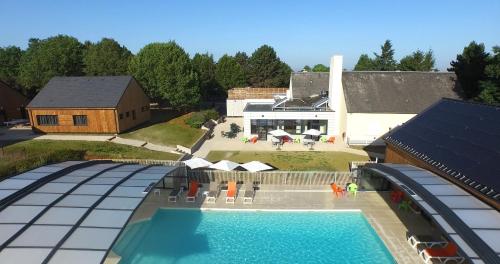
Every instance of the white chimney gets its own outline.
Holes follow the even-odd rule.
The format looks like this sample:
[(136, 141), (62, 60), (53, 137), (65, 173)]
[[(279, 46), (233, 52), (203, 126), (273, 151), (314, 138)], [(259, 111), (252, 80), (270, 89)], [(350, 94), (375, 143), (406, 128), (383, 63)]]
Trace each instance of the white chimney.
[(343, 59), (342, 55), (335, 55), (331, 57), (330, 65), (329, 88), (329, 105), (332, 110), (335, 111), (335, 121), (336, 125), (334, 125), (333, 130), (334, 135), (340, 135), (341, 117), (341, 105), (344, 104), (344, 99), (342, 83)]

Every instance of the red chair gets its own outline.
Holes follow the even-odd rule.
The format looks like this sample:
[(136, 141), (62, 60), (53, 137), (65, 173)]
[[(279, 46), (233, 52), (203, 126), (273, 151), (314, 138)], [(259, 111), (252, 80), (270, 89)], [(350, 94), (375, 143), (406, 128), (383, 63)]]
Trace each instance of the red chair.
[(391, 192), (391, 201), (395, 203), (399, 203), (403, 198), (404, 194), (402, 191), (398, 190), (395, 190)]
[(465, 259), (458, 255), (458, 247), (453, 243), (449, 242), (445, 247), (441, 248), (426, 248), (420, 252), (420, 256), (424, 261), (426, 263), (435, 263), (432, 261), (437, 261), (440, 263), (445, 263), (449, 261), (454, 261), (457, 263), (462, 263)]
[(332, 190), (335, 194), (338, 199), (339, 195), (341, 198), (344, 194), (344, 190), (335, 183), (332, 183), (331, 186)]

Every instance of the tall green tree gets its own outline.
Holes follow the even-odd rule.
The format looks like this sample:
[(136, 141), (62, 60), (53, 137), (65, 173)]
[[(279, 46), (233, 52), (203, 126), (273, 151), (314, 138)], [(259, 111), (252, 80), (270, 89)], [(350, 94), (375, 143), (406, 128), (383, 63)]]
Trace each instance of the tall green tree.
[(312, 70), (310, 66), (306, 65), (305, 65), (302, 70), (302, 72), (311, 72)]
[(263, 45), (254, 52), (249, 59), (249, 76), (250, 84), (255, 87), (281, 87), (288, 86), (291, 71), (290, 67), (280, 60), (273, 48), (267, 45)]
[(312, 69), (313, 72), (329, 72), (330, 70), (330, 68), (322, 64), (316, 64)]
[(248, 85), (244, 71), (241, 65), (237, 61), (234, 57), (227, 55), (223, 55), (217, 62), (215, 74), (216, 80), (226, 93), (228, 89), (236, 87), (243, 87)]
[(86, 48), (84, 54), (83, 60), (84, 64), (84, 71), (87, 75), (94, 76), (117, 75), (124, 75), (128, 73), (128, 66), (132, 57), (132, 53), (124, 46), (120, 46), (120, 44), (113, 39), (103, 38), (102, 40), (94, 44), (90, 43), (85, 43)]
[(199, 103), (200, 97), (200, 90), (198, 77), (192, 66), (191, 61), (187, 53), (175, 42), (171, 41), (166, 43), (151, 43), (142, 48), (138, 53), (131, 61), (129, 69), (132, 74), (142, 85), (146, 92), (153, 100), (160, 101), (166, 101), (176, 108), (182, 111), (189, 109)]
[(12, 87), (17, 87), (17, 79), (19, 74), (19, 70), (20, 60), (22, 56), (22, 51), (19, 47), (13, 46), (9, 46), (4, 48), (0, 47), (0, 80), (1, 80), (8, 84)]
[(207, 53), (203, 54), (196, 53), (192, 60), (193, 68), (198, 75), (200, 86), (200, 90), (203, 98), (208, 99), (219, 94), (219, 86), (216, 80), (215, 76), (216, 66), (212, 55)]
[(374, 61), (366, 54), (362, 54), (359, 58), (354, 68), (354, 71), (369, 71), (376, 70)]
[(430, 50), (425, 53), (419, 50), (409, 55), (402, 58), (397, 68), (402, 71), (431, 71), (434, 69), (435, 61), (432, 50)]
[(375, 57), (375, 58), (374, 62), (377, 70), (384, 71), (393, 71), (397, 69), (397, 64), (395, 59), (394, 58), (394, 50), (392, 46), (392, 44), (390, 40), (386, 40), (384, 44), (381, 47), (381, 52), (380, 54), (374, 53)]
[(485, 47), (483, 43), (477, 44), (476, 42), (472, 41), (469, 45), (464, 48), (462, 54), (458, 54), (455, 60), (451, 62), (451, 67), (447, 69), (450, 71), (454, 71), (460, 83), (465, 95), (466, 99), (471, 99), (476, 97), (480, 94), (481, 90), (479, 82), (486, 79), (485, 69), (488, 63), (489, 54), (485, 51)]
[(234, 58), (239, 65), (240, 65), (243, 70), (245, 77), (245, 79), (246, 83), (250, 83), (249, 78), (249, 59), (248, 55), (244, 52), (237, 52), (234, 56)]
[(493, 49), (493, 53), (490, 59), (488, 60), (488, 64), (485, 68), (486, 80), (480, 82), (480, 89), (481, 91), (478, 96), (477, 100), (485, 103), (492, 104), (500, 105), (500, 46), (494, 46)]
[(83, 64), (82, 60), (83, 54), (83, 46), (76, 38), (64, 35), (59, 35), (42, 40), (36, 39), (30, 39), (28, 48), (22, 57), (19, 72), (19, 80), (22, 85), (31, 91), (37, 91), (43, 87), (53, 76), (78, 76), (83, 74)]

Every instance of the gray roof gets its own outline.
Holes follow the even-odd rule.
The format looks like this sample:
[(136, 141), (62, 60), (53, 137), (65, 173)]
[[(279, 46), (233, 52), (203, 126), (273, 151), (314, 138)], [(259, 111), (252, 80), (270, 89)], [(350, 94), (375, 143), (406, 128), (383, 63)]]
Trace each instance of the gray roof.
[(34, 108), (112, 108), (116, 107), (129, 84), (133, 78), (132, 76), (96, 76), (94, 77), (56, 77), (52, 78), (30, 103), (27, 107)]
[(443, 97), (456, 99), (460, 98), (461, 91), (455, 73), (433, 72), (384, 72), (355, 71), (351, 72), (343, 72), (342, 76), (342, 80), (347, 109), (348, 113), (403, 113), (414, 114), (419, 113)]
[(329, 73), (325, 72), (297, 72), (292, 74), (291, 80), (292, 90), (292, 94), (294, 98), (301, 98), (308, 97), (314, 95), (319, 95), (323, 91), (328, 92), (329, 88)]

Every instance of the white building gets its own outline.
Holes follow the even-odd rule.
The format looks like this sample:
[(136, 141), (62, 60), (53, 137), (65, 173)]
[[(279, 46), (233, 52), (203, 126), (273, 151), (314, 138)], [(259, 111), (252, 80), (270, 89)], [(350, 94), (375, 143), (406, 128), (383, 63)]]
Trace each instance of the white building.
[(454, 73), (429, 72), (406, 72), (342, 71), (342, 56), (332, 56), (329, 73), (292, 73), (289, 90), (268, 90), (266, 97), (252, 95), (252, 89), (267, 89), (265, 88), (246, 88), (244, 99), (236, 100), (230, 96), (227, 103), (228, 116), (243, 116), (244, 122), (244, 135), (248, 137), (255, 135), (266, 141), (268, 132), (275, 129), (282, 129), (293, 135), (300, 136), (305, 130), (313, 128), (320, 130), (323, 134), (341, 139), (348, 144), (355, 144), (384, 143), (379, 138), (392, 129), (402, 124), (423, 110), (443, 97), (452, 98), (459, 98), (459, 87)]

